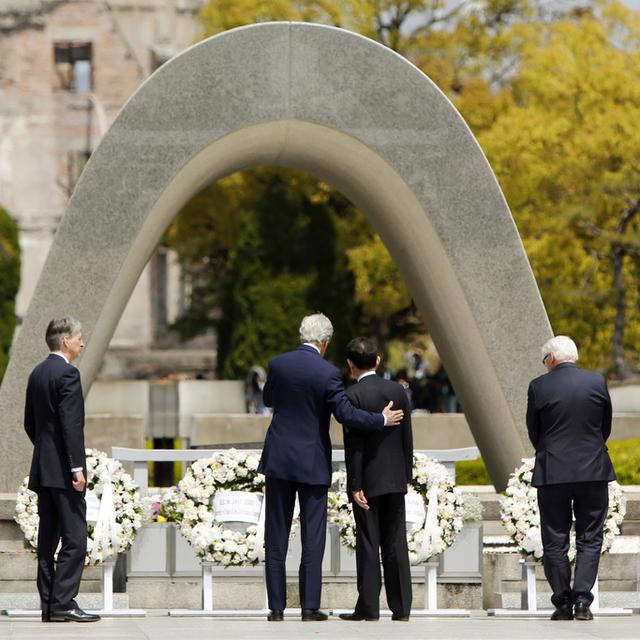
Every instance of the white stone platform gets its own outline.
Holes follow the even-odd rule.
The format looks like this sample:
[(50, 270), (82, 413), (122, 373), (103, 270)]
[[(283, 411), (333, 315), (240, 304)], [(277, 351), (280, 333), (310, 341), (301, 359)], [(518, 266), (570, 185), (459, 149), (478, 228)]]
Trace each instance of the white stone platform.
[(297, 640), (311, 637), (317, 640), (365, 640), (369, 639), (402, 640), (511, 640), (599, 640), (637, 640), (639, 636), (640, 620), (638, 616), (614, 619), (597, 619), (591, 622), (553, 622), (541, 619), (517, 620), (489, 619), (484, 612), (474, 612), (470, 619), (437, 619), (413, 618), (408, 622), (396, 622), (386, 619), (375, 622), (346, 622), (333, 617), (328, 622), (308, 623), (295, 619), (287, 619), (279, 624), (257, 619), (170, 618), (163, 612), (149, 612), (147, 618), (125, 619), (107, 619), (91, 624), (46, 624), (32, 620), (10, 620), (0, 615), (0, 637), (4, 640), (34, 640), (41, 637), (71, 640), (201, 640), (208, 638), (219, 640), (237, 640), (243, 638), (258, 640)]

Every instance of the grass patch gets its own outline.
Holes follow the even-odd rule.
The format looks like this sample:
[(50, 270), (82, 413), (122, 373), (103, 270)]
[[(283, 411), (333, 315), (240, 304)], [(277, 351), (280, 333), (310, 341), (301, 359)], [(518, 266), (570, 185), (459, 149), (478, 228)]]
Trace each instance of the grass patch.
[[(618, 482), (622, 484), (640, 485), (640, 439), (621, 440), (609, 441), (608, 446), (610, 455), (616, 474)], [(492, 484), (489, 475), (482, 459), (456, 462), (456, 484), (461, 485), (473, 485)]]
[(492, 484), (487, 470), (482, 458), (475, 460), (456, 462), (455, 466), (456, 472), (456, 485), (477, 485)]

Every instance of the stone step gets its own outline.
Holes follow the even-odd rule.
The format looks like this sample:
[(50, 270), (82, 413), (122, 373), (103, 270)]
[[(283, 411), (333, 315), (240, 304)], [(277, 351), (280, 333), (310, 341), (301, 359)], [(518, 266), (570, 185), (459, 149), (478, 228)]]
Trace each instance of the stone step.
[[(0, 593), (0, 611), (8, 609), (40, 609), (40, 601), (37, 593)], [(82, 608), (94, 610), (102, 608), (102, 594), (98, 593), (80, 593), (77, 598), (78, 605)], [(129, 608), (129, 598), (127, 594), (113, 593), (114, 608), (123, 609)]]
[[(23, 550), (14, 551), (0, 551), (0, 581), (6, 580), (10, 581), (15, 580), (35, 580), (37, 569), (37, 563), (36, 554), (30, 550)], [(93, 566), (84, 568), (83, 575), (83, 580), (100, 580), (101, 574), (101, 568)]]
[[(599, 577), (603, 580), (637, 580), (640, 576), (640, 555), (633, 553), (607, 553), (601, 556), (599, 567)], [(522, 572), (521, 556), (516, 552), (511, 553), (484, 553), (484, 560), (494, 565), (502, 580), (519, 580)], [(539, 564), (536, 567), (536, 579), (545, 580), (543, 565)]]
[[(201, 604), (201, 581), (188, 578), (130, 578), (127, 583), (127, 591), (130, 606), (135, 609), (198, 609)], [(220, 577), (213, 580), (213, 598), (215, 608), (234, 609), (240, 608), (261, 609), (265, 607), (265, 595), (263, 581), (250, 578), (224, 578)], [(482, 584), (438, 584), (438, 605), (442, 608), (482, 609)], [(355, 578), (323, 578), (321, 602), (324, 608), (352, 609), (357, 599)], [(413, 592), (413, 607), (420, 610), (424, 605), (424, 583), (414, 581), (412, 586)], [(299, 602), (298, 580), (292, 580), (287, 582), (287, 600), (290, 604)], [(381, 608), (388, 608), (383, 588), (381, 594)]]
[[(32, 593), (37, 593), (36, 580), (0, 580), (0, 593), (23, 593), (27, 594)], [(81, 591), (84, 593), (93, 593), (100, 592), (101, 588), (101, 582), (97, 580), (83, 580), (81, 584)]]
[[(621, 580), (599, 579), (599, 586), (600, 592), (635, 592), (638, 584), (636, 580)], [(499, 582), (500, 592), (505, 593), (520, 593), (522, 583), (520, 580), (516, 581), (508, 581), (504, 580)], [(549, 585), (545, 578), (541, 580), (537, 579), (536, 582), (538, 592), (544, 592), (549, 589)]]
[[(599, 597), (600, 601), (600, 606), (604, 608), (617, 608), (640, 609), (640, 592), (634, 591), (600, 591)], [(510, 592), (502, 592), (500, 595), (502, 608), (520, 608), (521, 604), (521, 598), (520, 593)], [(551, 601), (551, 592), (546, 592), (537, 591), (536, 603), (538, 608), (553, 608)]]

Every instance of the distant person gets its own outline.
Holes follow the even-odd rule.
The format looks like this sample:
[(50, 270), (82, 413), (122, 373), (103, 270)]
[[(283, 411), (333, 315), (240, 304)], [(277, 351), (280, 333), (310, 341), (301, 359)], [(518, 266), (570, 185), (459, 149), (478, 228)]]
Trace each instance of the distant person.
[(411, 414), (405, 390), (398, 383), (382, 379), (375, 373), (380, 360), (375, 342), (360, 336), (349, 343), (346, 350), (347, 361), (351, 375), (358, 383), (347, 389), (347, 395), (355, 406), (368, 411), (378, 412), (390, 402), (404, 411), (404, 416), (399, 428), (366, 433), (343, 425), (348, 494), (353, 503), (353, 511), (356, 527), (356, 552), (358, 599), (353, 614), (340, 614), (340, 618), (351, 621), (378, 620), (380, 610), (379, 601), (381, 585), (380, 554), (382, 559), (387, 600), (394, 621), (407, 621), (410, 615), (412, 599), (412, 587), (406, 533), (405, 495), (412, 478), (413, 444)]
[[(28, 487), (38, 494), (39, 526), (37, 548), (38, 561), (37, 584), (40, 596), (43, 622), (93, 622), (99, 620), (99, 616), (87, 613), (79, 608), (75, 600), (78, 593), (86, 555), (87, 531), (85, 493), (87, 475), (84, 440), (84, 403), (79, 370), (71, 364), (80, 354), (84, 346), (80, 322), (70, 317), (52, 320), (47, 327), (45, 339), (51, 352), (45, 360), (35, 367), (29, 378), (26, 394), (24, 428), (34, 447)], [(61, 545), (55, 560), (56, 549), (61, 541)]]
[(265, 405), (263, 399), (263, 391), (266, 380), (266, 373), (262, 366), (256, 365), (249, 372), (245, 385), (245, 404), (247, 413), (253, 413), (263, 415), (267, 415), (271, 412)]
[(413, 395), (408, 378), (407, 370), (404, 368), (398, 370), (393, 378), (393, 380), (399, 384), (404, 390), (407, 397), (409, 410), (413, 410), (414, 406), (413, 399)]
[[(555, 607), (551, 620), (593, 620), (590, 605), (593, 600), (592, 589), (597, 576), (603, 537), (603, 526), (608, 510), (608, 483), (616, 478), (605, 443), (611, 433), (612, 417), (611, 402), (606, 383), (601, 375), (587, 372), (577, 367), (578, 351), (574, 342), (568, 336), (556, 336), (542, 346), (542, 361), (548, 372), (533, 380), (528, 389), (527, 424), (530, 441), (537, 452), (531, 485), (537, 488), (544, 556), (544, 571), (553, 592), (551, 600)], [(575, 577), (571, 587), (571, 568), (568, 555), (572, 517), (575, 517), (576, 546)]]
[(322, 575), (322, 560), (325, 548), (328, 488), (331, 483), (331, 447), (329, 428), (331, 413), (340, 422), (365, 431), (382, 431), (384, 426), (398, 425), (403, 415), (402, 410), (392, 410), (392, 401), (373, 414), (354, 408), (345, 394), (340, 371), (323, 358), (333, 334), (333, 326), (327, 317), (319, 313), (304, 317), (299, 330), (301, 344), (296, 350), (271, 358), (264, 393), (265, 404), (273, 408), (273, 415), (266, 437), (258, 471), (266, 476), (265, 489), (266, 510), (265, 529), (265, 573), (270, 621), (282, 621), (286, 602), (286, 574), (285, 563), (296, 494), (300, 505), (300, 525), (302, 552), (299, 574), (299, 587), (303, 621), (324, 621), (328, 615), (320, 610)]

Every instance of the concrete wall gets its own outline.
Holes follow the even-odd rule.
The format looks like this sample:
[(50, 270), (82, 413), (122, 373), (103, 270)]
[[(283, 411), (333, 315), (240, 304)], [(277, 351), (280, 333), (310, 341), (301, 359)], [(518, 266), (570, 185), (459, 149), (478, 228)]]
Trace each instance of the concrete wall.
[(194, 380), (186, 380), (178, 382), (179, 423), (179, 433), (180, 437), (193, 439), (196, 418), (201, 414), (226, 414), (243, 413), (245, 409), (244, 394), (244, 385), (243, 381), (224, 380), (216, 381)]
[[(270, 420), (268, 416), (237, 414), (221, 415), (201, 414), (193, 416), (193, 428), (191, 445), (205, 445), (262, 442)], [(464, 414), (431, 414), (415, 413), (412, 418), (415, 449), (449, 449), (476, 446), (474, 439)], [(635, 416), (613, 416), (612, 439), (640, 438), (640, 414)], [(332, 419), (331, 428), (331, 440), (334, 445), (343, 445), (342, 426)]]
[(640, 414), (640, 384), (636, 382), (626, 384), (622, 383), (610, 385), (609, 389), (612, 401), (613, 408), (615, 413)]
[(93, 384), (87, 396), (85, 405), (87, 414), (105, 414), (118, 416), (139, 415), (147, 417), (149, 412), (149, 382), (145, 380), (124, 380), (122, 381), (98, 381)]

